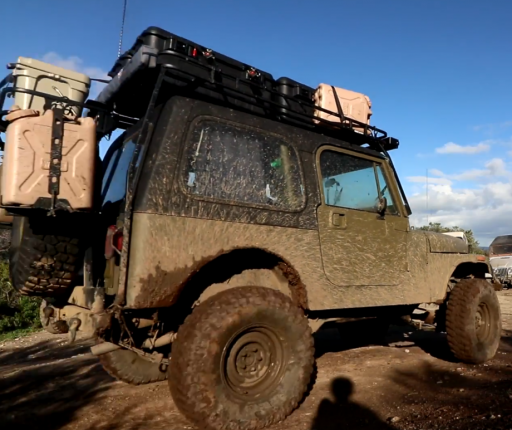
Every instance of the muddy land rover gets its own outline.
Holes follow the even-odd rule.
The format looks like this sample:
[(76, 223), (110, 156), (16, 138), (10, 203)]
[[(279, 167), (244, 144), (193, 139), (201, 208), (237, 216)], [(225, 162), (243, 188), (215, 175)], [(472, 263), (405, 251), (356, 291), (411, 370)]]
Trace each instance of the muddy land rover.
[[(110, 73), (111, 79), (95, 100), (87, 100), (91, 80), (86, 76), (21, 56), (2, 84), (2, 107), (7, 95), (14, 96), (14, 106), (1, 114), (6, 134), (1, 189), (1, 208), (14, 219), (10, 266), (14, 286), (24, 294), (43, 297), (41, 317), (47, 330), (58, 333), (82, 331), (98, 339), (92, 350), (108, 373), (129, 384), (144, 384), (168, 379), (173, 399), (181, 412), (199, 427), (257, 429), (279, 421), (289, 415), (306, 394), (314, 369), (313, 333), (325, 322), (353, 318), (371, 318), (385, 328), (393, 318), (410, 315), (422, 303), (438, 303), (437, 327), (446, 333), (453, 354), (462, 361), (479, 364), (495, 356), (501, 333), (500, 309), (487, 259), (470, 253), (464, 241), (447, 235), (410, 230), (410, 209), (389, 155), (399, 142), (370, 124), (371, 106), (368, 96), (323, 84), (314, 89), (288, 78), (273, 79), (272, 75), (153, 26), (142, 33), (130, 50), (120, 56)], [(97, 142), (117, 129), (124, 130), (100, 161)]]

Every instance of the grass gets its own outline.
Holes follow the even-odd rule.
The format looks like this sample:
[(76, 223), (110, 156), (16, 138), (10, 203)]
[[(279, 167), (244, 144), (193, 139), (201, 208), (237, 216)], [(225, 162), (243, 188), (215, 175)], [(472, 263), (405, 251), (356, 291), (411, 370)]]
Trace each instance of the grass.
[(22, 337), (41, 331), (41, 329), (31, 328), (25, 328), (23, 329), (16, 329), (12, 331), (8, 331), (3, 333), (0, 333), (0, 342), (2, 342), (16, 339)]
[(0, 260), (0, 340), (11, 339), (31, 333), (41, 328), (39, 310), (41, 299), (32, 297), (21, 296), (13, 287), (10, 280), (8, 262), (5, 260)]

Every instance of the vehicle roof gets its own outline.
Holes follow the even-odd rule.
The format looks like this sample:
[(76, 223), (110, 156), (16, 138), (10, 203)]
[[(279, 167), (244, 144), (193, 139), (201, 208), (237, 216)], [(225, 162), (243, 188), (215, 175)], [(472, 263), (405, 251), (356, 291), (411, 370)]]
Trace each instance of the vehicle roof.
[(491, 242), (490, 246), (495, 245), (501, 245), (508, 244), (512, 244), (512, 235), (501, 235), (503, 236), (498, 236)]

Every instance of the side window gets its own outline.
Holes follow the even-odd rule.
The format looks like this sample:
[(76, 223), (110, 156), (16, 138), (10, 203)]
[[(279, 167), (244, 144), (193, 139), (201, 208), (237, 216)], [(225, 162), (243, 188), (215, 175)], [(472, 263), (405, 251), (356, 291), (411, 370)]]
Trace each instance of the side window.
[(292, 147), (275, 136), (254, 130), (210, 120), (198, 122), (192, 132), (192, 138), (188, 148), (187, 166), (184, 179), (187, 188), (191, 194), (216, 200), (260, 206), (266, 206), (287, 211), (296, 211), (302, 209), (305, 202), (298, 156)]
[(381, 194), (386, 197), (388, 206), (387, 213), (397, 214), (380, 165), (370, 160), (338, 152), (326, 150), (320, 154), (320, 164), (325, 204), (337, 207), (373, 212), (377, 212), (378, 199)]
[(123, 144), (113, 153), (105, 170), (102, 186), (102, 200), (103, 204), (110, 202), (114, 203), (120, 201), (125, 197), (128, 171), (136, 145), (136, 138), (134, 137)]

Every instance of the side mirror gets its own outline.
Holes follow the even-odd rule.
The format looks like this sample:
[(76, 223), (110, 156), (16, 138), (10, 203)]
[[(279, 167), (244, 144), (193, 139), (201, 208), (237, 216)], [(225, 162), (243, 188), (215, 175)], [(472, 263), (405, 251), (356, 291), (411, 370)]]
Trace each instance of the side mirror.
[(384, 217), (387, 207), (387, 201), (386, 197), (382, 196), (384, 197), (379, 197), (377, 208), (377, 211), (381, 217)]

